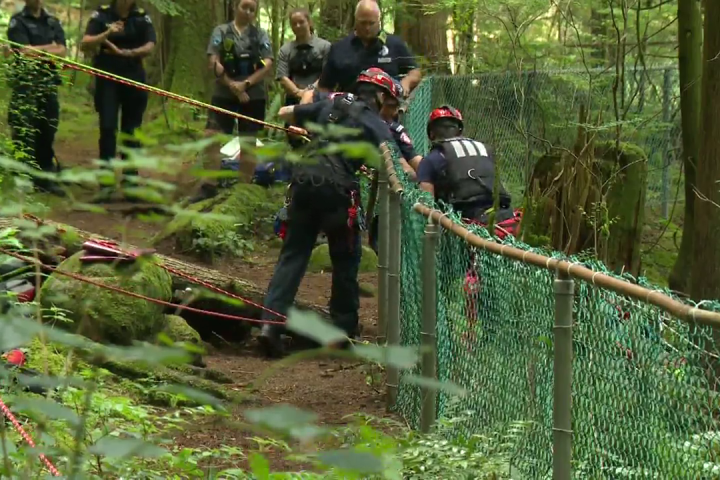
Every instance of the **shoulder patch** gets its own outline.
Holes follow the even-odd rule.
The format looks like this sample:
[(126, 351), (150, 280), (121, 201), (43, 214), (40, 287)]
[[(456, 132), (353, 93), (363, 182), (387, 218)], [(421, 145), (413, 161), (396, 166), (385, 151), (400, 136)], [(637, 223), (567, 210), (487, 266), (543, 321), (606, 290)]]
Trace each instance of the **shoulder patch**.
[(14, 16), (12, 19), (11, 17), (9, 24), (8, 23), (8, 28), (12, 29), (13, 28), (17, 25), (17, 20)]
[(92, 13), (90, 18), (93, 19), (97, 18), (99, 16), (100, 12), (96, 11)]
[(152, 24), (152, 21), (149, 15), (145, 15), (144, 17), (145, 21), (149, 24)]
[(402, 133), (404, 129), (403, 125), (399, 124), (395, 124), (395, 126), (394, 127), (396, 132), (401, 133)]

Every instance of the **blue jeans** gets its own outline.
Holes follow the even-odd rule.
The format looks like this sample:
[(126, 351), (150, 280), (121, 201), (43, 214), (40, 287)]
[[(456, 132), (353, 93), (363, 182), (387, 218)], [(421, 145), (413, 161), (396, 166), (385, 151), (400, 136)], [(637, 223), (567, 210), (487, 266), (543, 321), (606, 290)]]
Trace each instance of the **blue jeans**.
[[(357, 229), (350, 229), (347, 225), (347, 209), (351, 200), (328, 185), (313, 187), (301, 185), (293, 189), (291, 203), (288, 209), (289, 216), (285, 239), (263, 303), (266, 308), (284, 315), (293, 303), (301, 282), (303, 278), (318, 235), (323, 230), (327, 235), (330, 258), (332, 263), (332, 283), (329, 310), (334, 324), (345, 331), (350, 336), (356, 335), (359, 321), (359, 294), (358, 273), (361, 255), (361, 237)], [(263, 311), (263, 320), (277, 320), (276, 316), (267, 311)]]

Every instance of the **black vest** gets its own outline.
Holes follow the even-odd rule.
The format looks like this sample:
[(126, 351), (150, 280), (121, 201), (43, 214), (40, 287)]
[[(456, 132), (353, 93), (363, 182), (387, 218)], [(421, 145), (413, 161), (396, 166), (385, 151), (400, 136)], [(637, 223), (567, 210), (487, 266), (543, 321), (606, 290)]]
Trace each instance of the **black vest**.
[(222, 30), (222, 34), (220, 46), (221, 51), (220, 58), (220, 62), (230, 78), (234, 78), (242, 76), (250, 76), (262, 67), (262, 59), (260, 53), (260, 36), (258, 28), (254, 25), (248, 25), (248, 36), (250, 44), (249, 49), (236, 52), (235, 43), (231, 34), (232, 30), (232, 25), (228, 25), (226, 29)]
[[(356, 173), (357, 169), (352, 160), (341, 152), (326, 152), (321, 154), (316, 164), (304, 164), (299, 168), (295, 169), (297, 180), (306, 181), (308, 177), (316, 177), (334, 184), (344, 190), (355, 190), (359, 187)], [(318, 119), (321, 125), (336, 124), (345, 128), (362, 129), (361, 114), (369, 107), (363, 102), (358, 100), (351, 94), (343, 94), (334, 97), (332, 107), (326, 117)], [(331, 142), (363, 141), (361, 132), (357, 137), (324, 139), (319, 142), (319, 148), (328, 147)]]
[(320, 56), (316, 55), (313, 46), (308, 44), (301, 45), (296, 45), (294, 54), (288, 63), (289, 73), (291, 79), (298, 76), (320, 75), (323, 68), (323, 60)]
[[(446, 160), (446, 167), (439, 182), (436, 186), (437, 198), (453, 205), (463, 206), (473, 204), (485, 209), (493, 207), (494, 201), (493, 189), (495, 182), (495, 165), (485, 146), (480, 142), (464, 137), (457, 137), (434, 143), (433, 148), (441, 151)], [(509, 195), (501, 184), (500, 187), (500, 208), (506, 208), (510, 206), (511, 200)]]

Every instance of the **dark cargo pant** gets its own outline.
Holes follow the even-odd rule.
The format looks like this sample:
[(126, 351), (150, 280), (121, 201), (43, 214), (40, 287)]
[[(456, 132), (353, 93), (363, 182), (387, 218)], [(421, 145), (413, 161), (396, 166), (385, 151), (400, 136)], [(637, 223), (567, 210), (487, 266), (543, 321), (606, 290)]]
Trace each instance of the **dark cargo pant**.
[[(323, 230), (327, 235), (330, 257), (332, 264), (332, 286), (329, 306), (331, 317), (335, 325), (343, 330), (350, 336), (358, 334), (359, 312), (359, 287), (358, 280), (359, 258), (361, 254), (361, 237), (356, 225), (352, 229), (347, 226), (347, 213), (351, 200), (348, 194), (341, 192), (335, 187), (327, 183), (318, 186), (306, 183), (292, 186), (286, 235), (265, 299), (264, 306), (273, 311), (285, 315), (293, 302), (308, 265), (318, 234)], [(276, 316), (266, 310), (263, 314), (264, 320), (277, 320)], [(278, 326), (277, 331), (282, 329)]]

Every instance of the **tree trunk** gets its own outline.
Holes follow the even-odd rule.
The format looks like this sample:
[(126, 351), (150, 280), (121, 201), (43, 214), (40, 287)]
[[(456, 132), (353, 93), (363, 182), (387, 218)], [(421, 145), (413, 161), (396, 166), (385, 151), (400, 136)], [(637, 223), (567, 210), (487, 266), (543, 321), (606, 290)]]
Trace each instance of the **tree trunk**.
[(720, 177), (720, 104), (720, 62), (717, 58), (720, 54), (720, 29), (717, 25), (717, 20), (720, 16), (720, 2), (714, 0), (705, 2), (705, 13), (701, 113), (700, 122), (702, 138), (697, 166), (695, 209), (693, 263), (691, 269), (691, 297), (696, 300), (720, 298), (720, 252), (717, 247), (720, 236), (720, 187), (717, 182)]
[(320, 22), (317, 26), (317, 31), (319, 36), (332, 42), (346, 35), (352, 30), (354, 22), (354, 12), (356, 4), (356, 0), (323, 0), (320, 18)]
[(669, 279), (669, 287), (674, 290), (687, 293), (689, 288), (694, 235), (694, 215), (696, 168), (700, 147), (700, 136), (701, 84), (700, 80), (702, 73), (702, 19), (700, 9), (701, 0), (678, 0), (678, 31), (679, 53), (680, 99), (682, 130), (683, 162), (685, 189), (684, 221), (680, 249)]
[(450, 72), (448, 59), (449, 55), (447, 43), (448, 19), (448, 12), (443, 10), (437, 12), (437, 3), (430, 0), (421, 0), (416, 2), (399, 5), (395, 20), (395, 32), (403, 37), (412, 51), (418, 58), (421, 67), (434, 73), (446, 74)]
[(208, 100), (212, 92), (214, 79), (208, 68), (206, 51), (210, 35), (214, 27), (223, 21), (224, 12), (213, 3), (206, 0), (177, 0), (177, 5), (184, 10), (183, 14), (178, 16), (166, 16), (164, 20), (165, 30), (164, 42), (168, 57), (165, 65), (165, 88), (175, 93), (200, 100)]

